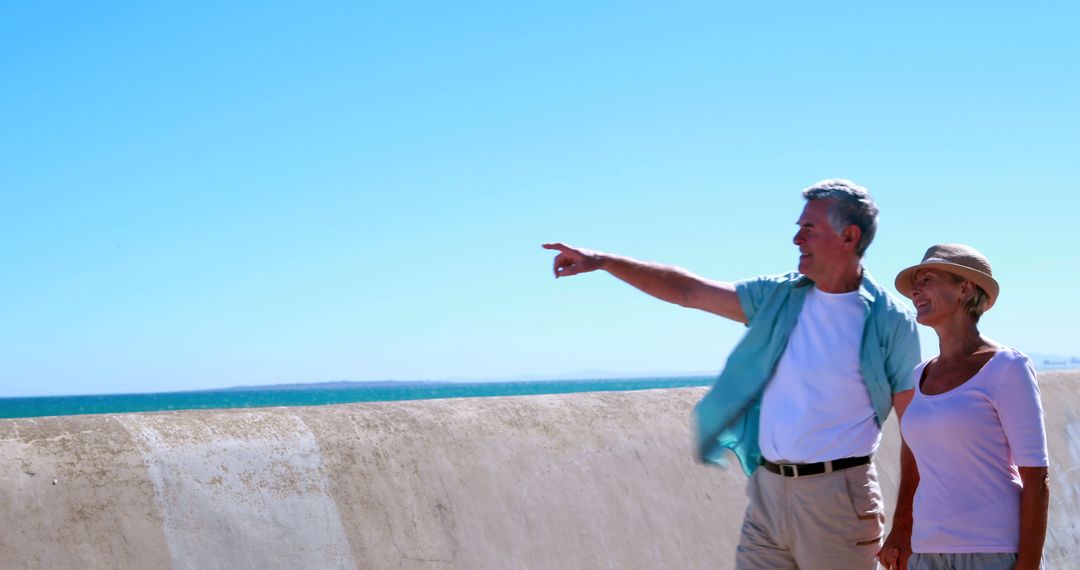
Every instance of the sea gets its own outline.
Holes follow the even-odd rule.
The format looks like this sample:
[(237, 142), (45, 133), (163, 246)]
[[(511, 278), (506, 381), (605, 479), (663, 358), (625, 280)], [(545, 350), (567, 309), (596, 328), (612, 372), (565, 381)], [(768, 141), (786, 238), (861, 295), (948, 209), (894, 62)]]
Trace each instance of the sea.
[(155, 393), (0, 398), (0, 418), (22, 418), (67, 415), (163, 411), (174, 410), (308, 406), (350, 403), (455, 398), (532, 395), (606, 391), (624, 391), (703, 386), (711, 385), (715, 380), (715, 376), (524, 381), (444, 382), (339, 382), (232, 388), (212, 390)]

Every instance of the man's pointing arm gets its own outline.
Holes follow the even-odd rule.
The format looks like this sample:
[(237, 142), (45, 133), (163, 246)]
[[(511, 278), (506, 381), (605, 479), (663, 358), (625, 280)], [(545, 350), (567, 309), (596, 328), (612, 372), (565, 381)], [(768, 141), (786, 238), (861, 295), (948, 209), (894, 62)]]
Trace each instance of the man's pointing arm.
[(734, 284), (706, 279), (679, 267), (641, 261), (622, 256), (585, 249), (574, 248), (561, 243), (542, 244), (545, 249), (558, 251), (554, 261), (555, 278), (566, 277), (599, 270), (604, 270), (621, 280), (656, 298), (682, 306), (706, 311), (745, 324), (747, 320), (737, 295)]

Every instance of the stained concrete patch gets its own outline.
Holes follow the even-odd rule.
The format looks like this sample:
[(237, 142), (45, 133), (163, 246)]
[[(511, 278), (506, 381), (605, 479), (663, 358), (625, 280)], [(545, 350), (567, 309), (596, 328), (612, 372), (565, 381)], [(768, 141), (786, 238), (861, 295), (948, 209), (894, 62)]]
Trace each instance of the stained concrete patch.
[(167, 568), (170, 564), (169, 552), (162, 530), (162, 520), (155, 503), (154, 490), (142, 458), (132, 439), (115, 418), (98, 416), (0, 420), (0, 567), (5, 569), (122, 568)]
[(245, 412), (229, 411), (128, 415), (117, 417), (136, 440), (144, 456), (164, 522), (163, 527), (174, 568), (212, 569), (265, 568), (353, 568), (354, 564), (335, 503), (328, 493), (326, 474), (313, 436), (300, 419), (288, 411), (280, 409)]

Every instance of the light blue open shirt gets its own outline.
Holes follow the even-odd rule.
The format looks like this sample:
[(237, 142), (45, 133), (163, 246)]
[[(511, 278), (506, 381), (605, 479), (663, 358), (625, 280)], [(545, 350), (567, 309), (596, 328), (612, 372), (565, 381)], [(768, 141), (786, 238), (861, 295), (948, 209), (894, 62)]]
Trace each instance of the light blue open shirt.
[[(699, 459), (707, 463), (726, 464), (722, 454), (729, 448), (738, 458), (745, 473), (750, 476), (760, 463), (761, 454), (758, 443), (760, 409), (763, 393), (787, 344), (813, 282), (802, 274), (791, 273), (785, 275), (760, 277), (735, 283), (736, 292), (747, 319), (748, 331), (731, 353), (716, 383), (694, 409)], [(891, 411), (893, 394), (911, 389), (913, 385), (912, 371), (920, 361), (920, 350), (914, 317), (864, 271), (858, 292), (866, 310), (860, 353), (860, 367), (880, 428)]]

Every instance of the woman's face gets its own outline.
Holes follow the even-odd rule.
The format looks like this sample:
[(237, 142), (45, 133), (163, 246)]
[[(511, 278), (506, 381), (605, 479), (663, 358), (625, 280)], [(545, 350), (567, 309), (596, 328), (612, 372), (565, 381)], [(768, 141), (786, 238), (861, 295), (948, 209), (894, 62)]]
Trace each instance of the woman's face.
[(946, 272), (934, 269), (921, 269), (915, 275), (911, 295), (916, 311), (916, 318), (917, 322), (926, 326), (930, 326), (951, 318), (958, 312), (964, 312), (963, 306), (965, 299), (965, 281), (957, 282), (952, 275)]

